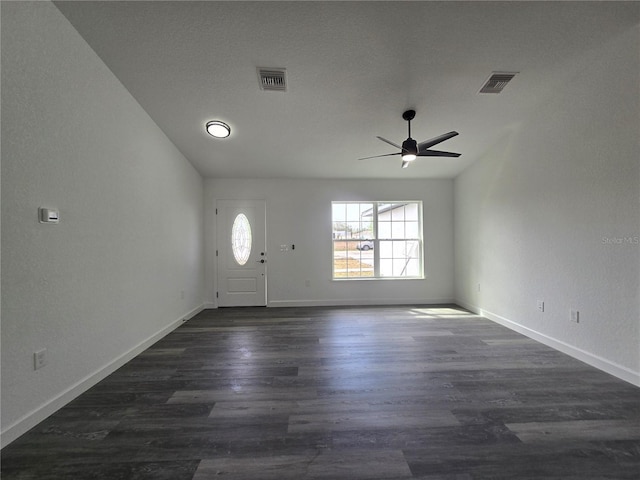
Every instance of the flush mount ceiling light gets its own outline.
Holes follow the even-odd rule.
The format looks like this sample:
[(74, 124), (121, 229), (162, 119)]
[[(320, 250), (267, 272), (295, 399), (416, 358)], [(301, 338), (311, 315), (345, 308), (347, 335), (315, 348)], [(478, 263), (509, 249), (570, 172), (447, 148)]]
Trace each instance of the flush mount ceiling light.
[(225, 138), (229, 136), (231, 130), (229, 126), (225, 123), (220, 121), (215, 120), (213, 121), (209, 121), (206, 125), (206, 131), (212, 136), (218, 138)]

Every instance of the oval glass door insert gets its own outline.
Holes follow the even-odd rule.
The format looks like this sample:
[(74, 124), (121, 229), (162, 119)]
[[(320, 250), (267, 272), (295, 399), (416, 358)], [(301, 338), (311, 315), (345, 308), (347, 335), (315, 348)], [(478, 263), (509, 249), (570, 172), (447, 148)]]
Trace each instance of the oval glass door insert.
[(233, 223), (231, 234), (231, 245), (234, 258), (239, 265), (245, 265), (249, 258), (251, 252), (252, 240), (251, 226), (247, 217), (243, 213), (239, 213), (236, 217)]

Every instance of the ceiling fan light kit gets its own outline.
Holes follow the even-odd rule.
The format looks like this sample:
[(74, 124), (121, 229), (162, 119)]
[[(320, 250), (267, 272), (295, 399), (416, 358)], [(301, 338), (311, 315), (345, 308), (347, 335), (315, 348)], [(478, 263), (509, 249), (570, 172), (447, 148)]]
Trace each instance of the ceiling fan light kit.
[(402, 161), (401, 167), (405, 168), (418, 157), (445, 157), (456, 158), (462, 154), (435, 150), (431, 150), (430, 147), (434, 146), (459, 134), (455, 130), (425, 141), (418, 144), (411, 136), (411, 126), (410, 122), (415, 118), (416, 110), (407, 110), (402, 114), (403, 119), (408, 122), (408, 138), (403, 142), (401, 146), (382, 137), (378, 136), (378, 139), (401, 150), (401, 152), (362, 158), (358, 160), (363, 160), (388, 156), (401, 155)]
[(417, 157), (418, 150), (417, 149), (417, 143), (413, 138), (409, 138), (403, 142), (402, 147), (402, 160), (408, 162), (415, 160)]

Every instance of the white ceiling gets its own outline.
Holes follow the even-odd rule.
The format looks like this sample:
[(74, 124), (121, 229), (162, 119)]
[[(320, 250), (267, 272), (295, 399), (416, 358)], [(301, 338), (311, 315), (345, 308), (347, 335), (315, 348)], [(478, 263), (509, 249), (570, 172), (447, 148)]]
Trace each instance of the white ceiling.
[[(177, 147), (204, 177), (379, 178), (453, 178), (508, 132), (517, 127), (558, 86), (579, 73), (571, 70), (579, 57), (638, 21), (638, 4), (608, 2), (314, 2), (71, 1), (54, 3)], [(356, 158), (394, 152), (394, 148), (374, 138), (378, 135), (400, 144), (407, 136), (407, 126), (401, 115), (408, 107), (417, 110), (411, 136), (419, 142), (454, 129), (461, 135), (433, 148), (463, 153), (460, 158), (422, 158), (402, 170), (398, 156), (362, 161)], [(287, 68), (288, 91), (284, 93), (260, 91), (256, 70), (258, 66)], [(481, 95), (477, 92), (493, 70), (521, 72), (500, 95)], [(204, 123), (213, 118), (229, 123), (233, 134), (226, 140), (213, 139), (204, 132)]]

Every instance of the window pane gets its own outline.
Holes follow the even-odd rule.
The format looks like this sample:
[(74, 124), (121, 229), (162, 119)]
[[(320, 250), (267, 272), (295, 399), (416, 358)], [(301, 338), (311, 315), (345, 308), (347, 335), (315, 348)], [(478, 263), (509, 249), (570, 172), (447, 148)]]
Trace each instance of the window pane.
[(392, 230), (392, 237), (390, 238), (399, 239), (406, 238), (405, 235), (404, 227), (404, 223), (400, 222), (394, 222), (391, 224)]
[(396, 204), (395, 206), (396, 208), (391, 209), (391, 216), (393, 221), (403, 221), (405, 218), (405, 207), (401, 204)]
[(406, 205), (405, 210), (405, 220), (408, 221), (416, 221), (416, 222), (420, 221), (420, 216), (419, 205), (416, 203), (411, 203)]
[(392, 243), (394, 242), (386, 241), (381, 241), (379, 242), (380, 254), (380, 258), (392, 258)]
[(391, 222), (379, 221), (378, 224), (378, 238), (383, 239), (388, 239), (392, 238), (391, 231)]
[(388, 277), (393, 276), (392, 266), (392, 262), (394, 262), (390, 259), (381, 259), (380, 262), (380, 275), (383, 277)]
[(393, 276), (406, 276), (406, 269), (407, 261), (404, 259), (394, 259), (393, 262)]
[(351, 221), (347, 222), (347, 231), (348, 235), (347, 238), (352, 238), (356, 237), (357, 232), (359, 232), (360, 228), (360, 222), (356, 221)]
[(334, 222), (342, 222), (346, 221), (346, 205), (343, 203), (333, 203), (332, 206), (332, 218)]
[(393, 243), (393, 258), (405, 258), (406, 254), (406, 242), (404, 241), (396, 241), (394, 242)]
[(420, 245), (419, 241), (408, 241), (407, 244), (407, 250), (406, 254), (408, 257), (415, 258), (419, 258), (420, 256)]
[(406, 222), (405, 225), (405, 238), (420, 238), (419, 230), (419, 226), (418, 222), (414, 222), (412, 221), (410, 222)]
[(337, 240), (341, 239), (345, 239), (349, 238), (349, 234), (348, 225), (345, 223), (336, 223), (335, 225), (334, 223), (333, 234), (333, 238)]
[(415, 259), (410, 259), (407, 264), (406, 275), (407, 276), (419, 276), (420, 274), (420, 264), (418, 259), (417, 258)]
[(359, 221), (361, 217), (360, 206), (360, 204), (356, 203), (351, 203), (346, 205), (347, 216), (346, 220), (350, 222)]

